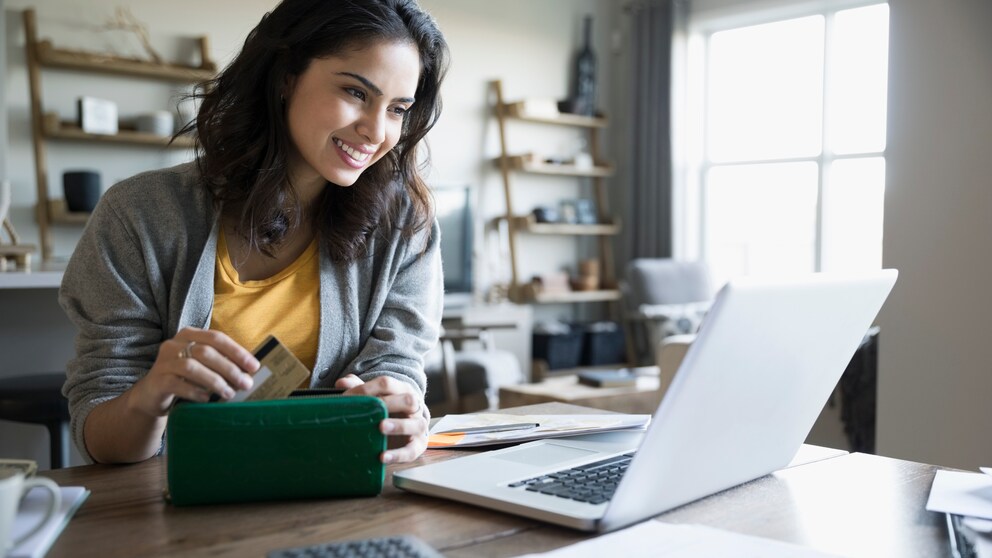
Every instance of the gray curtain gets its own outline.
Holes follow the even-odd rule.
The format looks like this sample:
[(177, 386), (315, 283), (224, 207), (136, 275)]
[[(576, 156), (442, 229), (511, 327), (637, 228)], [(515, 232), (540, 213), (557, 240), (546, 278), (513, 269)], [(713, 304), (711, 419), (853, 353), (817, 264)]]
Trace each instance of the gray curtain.
[(672, 253), (672, 127), (671, 123), (672, 47), (675, 34), (684, 33), (687, 24), (688, 0), (643, 0), (630, 3), (626, 9), (630, 22), (631, 51), (630, 86), (626, 119), (628, 126), (626, 142), (629, 148), (625, 164), (627, 185), (624, 221), (625, 237), (621, 262), (640, 257), (670, 257)]

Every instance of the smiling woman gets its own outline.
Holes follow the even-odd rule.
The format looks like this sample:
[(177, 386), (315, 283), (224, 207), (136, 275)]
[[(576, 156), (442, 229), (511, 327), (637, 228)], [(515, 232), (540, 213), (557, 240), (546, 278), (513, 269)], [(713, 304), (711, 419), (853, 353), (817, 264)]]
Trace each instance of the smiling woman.
[(378, 396), (391, 414), (379, 427), (392, 441), (382, 461), (411, 461), (425, 449), (427, 425), (423, 356), (438, 340), (443, 295), (438, 230), (429, 191), (418, 173), (417, 146), (440, 116), (439, 88), (447, 65), (447, 46), (434, 21), (411, 0), (284, 0), (250, 32), (241, 52), (218, 77), (200, 88), (201, 108), (196, 120), (179, 134), (197, 134), (197, 162), (135, 176), (111, 188), (101, 200), (66, 270), (59, 301), (79, 330), (76, 358), (69, 363), (65, 392), (70, 401), (74, 438), (82, 453), (94, 462), (135, 462), (160, 453), (167, 412), (178, 398), (197, 401), (228, 399), (251, 386), (259, 364), (247, 349), (274, 334), (312, 371), (307, 387), (343, 387), (345, 394)]
[(351, 49), (339, 55), (315, 60), (302, 75), (290, 81), (284, 95), (291, 138), (298, 153), (294, 154), (292, 177), (305, 203), (319, 195), (327, 180), (339, 186), (351, 186), (356, 182), (364, 169), (374, 164), (394, 148), (400, 137), (405, 114), (414, 102), (420, 67), (417, 50), (414, 45), (406, 42), (378, 42), (359, 49)]

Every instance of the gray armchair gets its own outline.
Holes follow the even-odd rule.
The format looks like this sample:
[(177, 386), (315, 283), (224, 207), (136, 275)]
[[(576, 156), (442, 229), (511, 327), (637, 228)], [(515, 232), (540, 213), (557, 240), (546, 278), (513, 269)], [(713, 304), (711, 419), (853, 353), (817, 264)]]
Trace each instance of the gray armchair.
[(628, 342), (629, 359), (639, 364), (653, 364), (661, 341), (669, 336), (695, 333), (702, 319), (712, 302), (713, 295), (708, 266), (702, 262), (687, 262), (664, 258), (640, 258), (629, 261), (621, 287), (624, 297), (623, 310)]
[[(518, 360), (512, 352), (498, 349), (494, 345), (490, 332), (483, 328), (466, 328), (462, 329), (445, 329), (435, 350), (429, 354), (425, 367), (428, 383), (425, 400), (431, 413), (435, 417), (450, 413), (464, 413), (498, 407), (498, 390), (501, 385), (524, 383), (525, 379)], [(475, 349), (459, 349), (466, 340), (482, 347)]]

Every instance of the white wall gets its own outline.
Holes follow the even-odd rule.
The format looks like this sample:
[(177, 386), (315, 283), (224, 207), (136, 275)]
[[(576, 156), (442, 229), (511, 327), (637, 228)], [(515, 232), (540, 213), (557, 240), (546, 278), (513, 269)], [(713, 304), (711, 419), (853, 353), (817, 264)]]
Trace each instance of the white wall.
[(883, 263), (901, 270), (900, 280), (881, 315), (878, 450), (887, 455), (971, 469), (992, 463), (992, 342), (992, 298), (989, 287), (992, 265), (988, 247), (992, 236), (992, 180), (988, 169), (992, 141), (992, 5), (986, 0), (890, 0), (890, 51), (887, 171)]

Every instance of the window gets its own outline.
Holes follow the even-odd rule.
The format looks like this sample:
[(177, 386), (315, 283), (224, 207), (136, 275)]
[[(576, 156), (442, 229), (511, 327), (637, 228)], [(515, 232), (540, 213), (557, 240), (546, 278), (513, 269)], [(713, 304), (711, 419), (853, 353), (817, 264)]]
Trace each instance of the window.
[(686, 111), (690, 116), (682, 126), (687, 166), (676, 188), (676, 255), (688, 259), (702, 258), (710, 264), (717, 284), (741, 275), (820, 271), (848, 271), (881, 267), (887, 68), (888, 4), (819, 10), (760, 21), (696, 21), (688, 49)]

